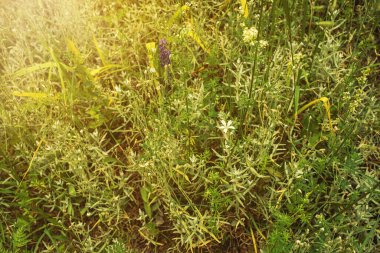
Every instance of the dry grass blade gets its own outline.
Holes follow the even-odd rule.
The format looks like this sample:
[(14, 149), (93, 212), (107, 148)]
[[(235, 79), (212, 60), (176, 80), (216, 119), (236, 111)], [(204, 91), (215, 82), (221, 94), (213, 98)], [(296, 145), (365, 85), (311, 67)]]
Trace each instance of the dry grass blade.
[(294, 114), (295, 119), (296, 119), (298, 115), (310, 107), (318, 103), (318, 102), (322, 102), (326, 111), (328, 118), (329, 122), (330, 130), (333, 130), (332, 125), (330, 110), (330, 106), (329, 99), (326, 97), (323, 97), (316, 99), (310, 102), (302, 107), (301, 108), (301, 109)]
[(248, 228), (250, 228), (250, 232), (254, 248), (254, 252), (257, 253), (258, 253), (257, 246), (256, 238), (255, 237), (251, 226)]
[(33, 153), (32, 159), (30, 161), (28, 167), (23, 176), (20, 183), (21, 185), (21, 183), (25, 178), (32, 167), (34, 161), (42, 144), (45, 140), (43, 139), (41, 139), (37, 146), (36, 150)]

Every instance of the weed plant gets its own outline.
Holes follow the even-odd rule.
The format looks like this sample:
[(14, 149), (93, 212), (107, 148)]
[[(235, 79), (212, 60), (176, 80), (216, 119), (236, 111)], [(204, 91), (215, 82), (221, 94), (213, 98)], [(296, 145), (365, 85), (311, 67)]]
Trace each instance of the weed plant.
[(379, 4), (371, 0), (295, 1), (266, 0), (252, 1), (95, 0), (91, 1), (1, 0), (0, 8), (0, 252), (268, 252), (380, 252), (379, 208), (380, 204), (379, 138)]

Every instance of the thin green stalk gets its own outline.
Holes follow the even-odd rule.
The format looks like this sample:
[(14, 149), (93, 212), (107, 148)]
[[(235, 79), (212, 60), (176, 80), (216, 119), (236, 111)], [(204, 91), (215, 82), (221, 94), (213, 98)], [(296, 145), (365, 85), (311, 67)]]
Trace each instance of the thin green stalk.
[[(254, 76), (255, 78), (256, 69), (257, 65), (258, 45), (256, 42), (255, 48), (253, 65), (252, 65), (250, 77), (250, 82), (248, 94), (248, 101), (250, 102), (252, 97), (252, 91), (256, 88), (255, 81)], [(251, 106), (251, 103), (249, 103), (243, 113), (243, 117), (240, 118), (239, 131), (239, 135), (241, 130), (240, 130), (244, 125), (244, 134), (246, 133), (247, 125), (250, 124), (246, 121), (248, 121), (248, 116), (247, 114), (251, 107), (253, 108), (253, 106)], [(261, 37), (262, 30), (263, 10), (264, 6), (261, 0), (261, 3), (259, 15), (259, 19), (258, 30), (257, 41), (259, 41)]]

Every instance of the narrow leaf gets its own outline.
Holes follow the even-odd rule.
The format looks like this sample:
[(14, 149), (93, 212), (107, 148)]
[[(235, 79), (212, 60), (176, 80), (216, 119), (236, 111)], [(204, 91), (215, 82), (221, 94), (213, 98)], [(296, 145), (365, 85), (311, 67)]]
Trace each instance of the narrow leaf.
[(14, 78), (15, 77), (18, 77), (30, 74), (36, 72), (40, 70), (45, 70), (43, 69), (51, 68), (56, 66), (56, 63), (54, 62), (46, 62), (48, 63), (37, 64), (29, 67), (23, 68), (13, 73)]
[(207, 47), (202, 41), (199, 36), (195, 31), (191, 30), (190, 29), (187, 33), (187, 35), (195, 41), (205, 52), (209, 53), (209, 51)]
[(316, 22), (317, 25), (324, 27), (331, 27), (335, 25), (336, 24), (332, 21), (319, 21), (321, 22)]
[(70, 52), (73, 54), (75, 63), (79, 65), (81, 65), (83, 64), (83, 60), (80, 52), (73, 41), (69, 39), (66, 39), (66, 44)]
[(65, 74), (62, 68), (61, 62), (59, 60), (56, 56), (52, 48), (49, 49), (50, 53), (55, 63), (58, 68), (58, 71), (61, 85), (61, 89), (63, 96), (63, 98), (66, 105), (66, 91), (65, 78)]
[(295, 115), (297, 115), (299, 103), (300, 87), (299, 85), (296, 85), (295, 89), (294, 100), (294, 107)]
[(294, 116), (296, 119), (297, 115), (304, 111), (308, 108), (319, 102), (323, 102), (324, 107), (326, 111), (328, 118), (331, 131), (332, 129), (333, 131), (332, 124), (332, 123), (330, 111), (330, 106), (329, 99), (327, 97), (323, 97), (316, 99), (303, 106), (298, 112), (297, 110)]
[(253, 244), (254, 248), (254, 252), (257, 253), (258, 253), (256, 240), (251, 226), (250, 227), (250, 231)]

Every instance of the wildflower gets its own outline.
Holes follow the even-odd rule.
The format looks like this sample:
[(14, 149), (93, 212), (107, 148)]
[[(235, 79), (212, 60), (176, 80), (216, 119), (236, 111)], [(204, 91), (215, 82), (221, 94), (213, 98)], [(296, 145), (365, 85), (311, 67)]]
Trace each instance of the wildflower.
[(264, 40), (260, 40), (259, 43), (260, 48), (266, 48), (268, 46), (268, 42)]
[(156, 69), (153, 67), (151, 67), (148, 69), (150, 74), (151, 72), (152, 74), (156, 73)]
[(194, 164), (197, 162), (197, 157), (193, 154), (190, 158), (191, 163)]
[(160, 62), (161, 66), (163, 67), (170, 64), (171, 63), (170, 59), (171, 51), (167, 49), (167, 41), (165, 39), (161, 39), (159, 42), (159, 46)]
[(295, 55), (294, 53), (293, 60), (294, 61), (293, 64), (295, 65), (300, 63), (303, 57), (302, 53), (296, 53)]
[(343, 102), (344, 100), (347, 104), (348, 102), (348, 109), (349, 113), (353, 114), (357, 112), (357, 110), (360, 106), (362, 104), (364, 93), (362, 89), (355, 89), (354, 94), (352, 95), (348, 92), (344, 92), (343, 95)]
[(115, 90), (117, 93), (121, 93), (122, 91), (121, 87), (117, 85), (115, 86)]
[(248, 44), (253, 45), (255, 40), (256, 40), (258, 34), (258, 30), (254, 27), (249, 27), (251, 28), (244, 28), (243, 33), (243, 41)]
[(367, 78), (370, 73), (371, 72), (369, 68), (366, 68), (360, 72), (363, 74), (361, 76), (357, 78), (357, 81), (360, 83), (358, 84), (365, 85), (367, 81)]
[(221, 126), (217, 127), (225, 134), (228, 134), (226, 133), (230, 130), (234, 130), (236, 128), (232, 125), (232, 121), (230, 120), (229, 120), (226, 122), (225, 120), (221, 120)]

